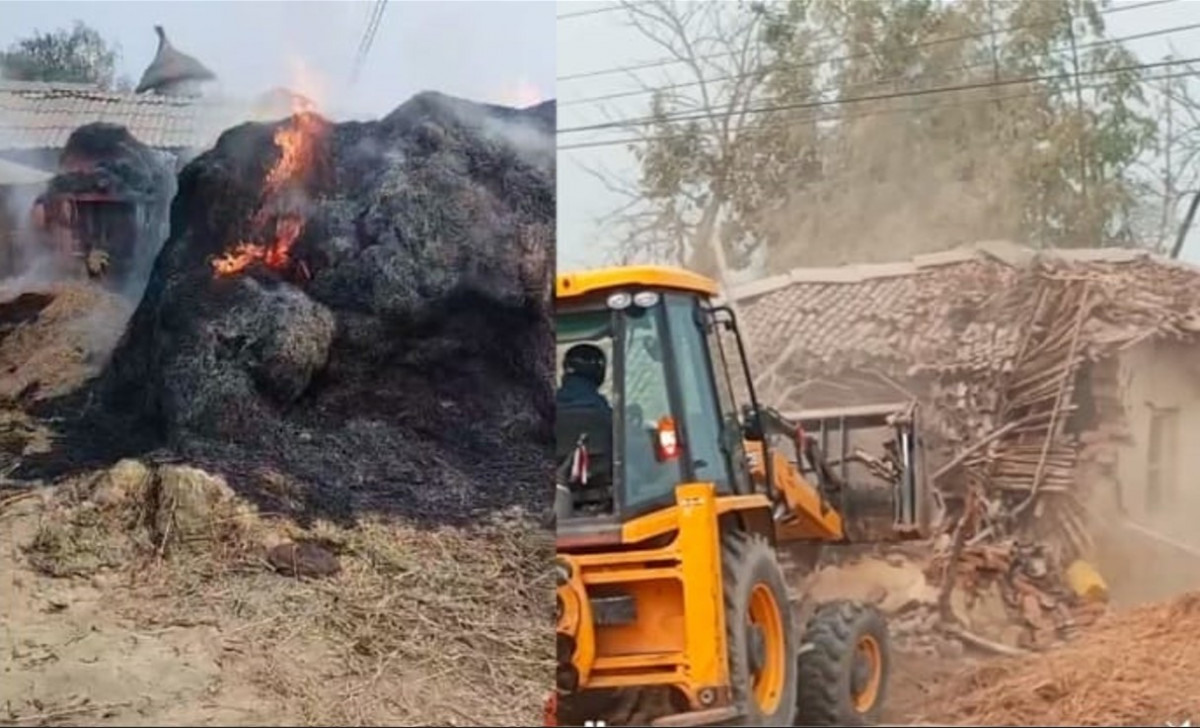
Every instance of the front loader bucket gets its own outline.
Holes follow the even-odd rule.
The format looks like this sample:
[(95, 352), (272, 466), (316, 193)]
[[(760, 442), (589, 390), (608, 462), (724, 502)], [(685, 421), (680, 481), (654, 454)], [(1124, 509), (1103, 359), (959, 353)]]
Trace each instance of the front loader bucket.
[(916, 403), (902, 403), (802, 411), (788, 414), (788, 418), (799, 423), (811, 440), (814, 464), (809, 465), (810, 474), (842, 514), (848, 532), (855, 541), (903, 540), (921, 538), (927, 534), (929, 506), (927, 499), (926, 476)]

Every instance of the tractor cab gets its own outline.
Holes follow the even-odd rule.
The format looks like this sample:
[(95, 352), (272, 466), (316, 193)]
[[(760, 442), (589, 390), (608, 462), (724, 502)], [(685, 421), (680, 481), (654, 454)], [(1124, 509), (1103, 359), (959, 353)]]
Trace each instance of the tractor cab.
[[(593, 541), (607, 532), (614, 537), (620, 524), (676, 503), (676, 487), (685, 483), (713, 483), (716, 496), (765, 494), (778, 506), (775, 526), (789, 539), (836, 539), (846, 525), (842, 520), (890, 510), (894, 530), (912, 537), (925, 514), (917, 512), (922, 480), (914, 410), (904, 404), (784, 415), (758, 403), (749, 372), (748, 356), (732, 310), (718, 303), (715, 281), (670, 267), (640, 266), (562, 274), (557, 281), (556, 328), (557, 381), (556, 404), (556, 514), (560, 541)], [(890, 476), (880, 466), (863, 478), (847, 470), (860, 458), (858, 433), (876, 429), (888, 439)], [(813, 503), (799, 503), (778, 490), (779, 479), (794, 469), (812, 488), (793, 490), (813, 495)]]
[[(712, 482), (721, 496), (749, 490), (734, 386), (746, 387), (745, 355), (728, 309), (710, 303), (717, 292), (713, 281), (684, 271), (646, 266), (563, 275), (558, 280), (556, 322), (558, 368), (556, 437), (559, 468), (557, 510), (559, 536), (581, 529), (594, 531), (606, 524), (615, 525), (673, 504), (680, 483)], [(602, 354), (603, 367), (587, 366)]]

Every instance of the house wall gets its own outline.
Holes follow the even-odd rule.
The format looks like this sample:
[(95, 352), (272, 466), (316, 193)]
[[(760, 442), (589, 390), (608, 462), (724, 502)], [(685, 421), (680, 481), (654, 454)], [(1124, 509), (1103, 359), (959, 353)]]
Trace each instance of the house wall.
[[(1128, 436), (1117, 451), (1117, 470), (1123, 509), (1130, 518), (1178, 539), (1200, 546), (1200, 484), (1190, 479), (1191, 474), (1200, 473), (1200, 448), (1193, 444), (1200, 431), (1200, 349), (1194, 346), (1163, 342), (1142, 344), (1126, 352), (1119, 360), (1118, 377)], [(1159, 504), (1154, 506), (1152, 489), (1154, 465), (1151, 461), (1156, 448), (1159, 454)], [(1160, 422), (1156, 445), (1154, 436), (1156, 412)]]
[[(1093, 502), (1092, 529), (1097, 541), (1097, 562), (1108, 579), (1116, 602), (1132, 603), (1161, 598), (1200, 586), (1200, 484), (1194, 477), (1200, 470), (1200, 448), (1193, 443), (1200, 431), (1200, 351), (1195, 346), (1158, 342), (1139, 345), (1119, 356), (1116, 369), (1117, 386), (1124, 420), (1114, 430), (1116, 490), (1117, 502), (1103, 496)], [(1159, 451), (1160, 494), (1157, 506), (1151, 492), (1154, 450)], [(1156, 412), (1160, 423), (1154, 433)]]

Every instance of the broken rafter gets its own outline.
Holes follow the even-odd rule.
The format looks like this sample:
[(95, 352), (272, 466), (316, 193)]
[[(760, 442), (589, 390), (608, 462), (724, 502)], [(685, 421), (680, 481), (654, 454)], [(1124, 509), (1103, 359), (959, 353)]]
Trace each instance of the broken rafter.
[[(1054, 438), (1061, 408), (1072, 384), (1071, 374), (1075, 372), (1076, 366), (1070, 365), (1063, 368), (1060, 378), (1058, 390), (1037, 467), (1035, 471), (1029, 493), (1026, 498), (1013, 509), (1011, 516), (1014, 520), (1023, 513), (1036, 499), (1049, 452)], [(1075, 361), (1083, 325), (1089, 312), (1090, 282), (1085, 282), (1075, 319), (1075, 323), (1066, 359), (1069, 364), (1076, 364)]]

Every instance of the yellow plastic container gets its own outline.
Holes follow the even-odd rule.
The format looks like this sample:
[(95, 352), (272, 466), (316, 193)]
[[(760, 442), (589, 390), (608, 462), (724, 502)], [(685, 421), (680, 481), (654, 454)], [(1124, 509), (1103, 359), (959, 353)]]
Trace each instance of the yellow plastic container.
[(1108, 586), (1096, 568), (1091, 564), (1083, 560), (1076, 560), (1067, 568), (1065, 576), (1068, 585), (1076, 594), (1087, 601), (1098, 602), (1107, 602), (1109, 597)]

